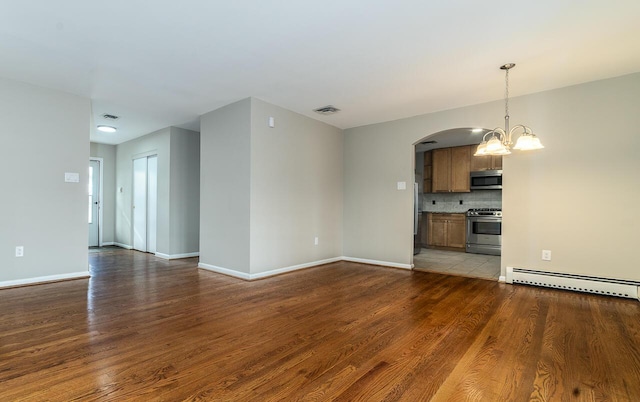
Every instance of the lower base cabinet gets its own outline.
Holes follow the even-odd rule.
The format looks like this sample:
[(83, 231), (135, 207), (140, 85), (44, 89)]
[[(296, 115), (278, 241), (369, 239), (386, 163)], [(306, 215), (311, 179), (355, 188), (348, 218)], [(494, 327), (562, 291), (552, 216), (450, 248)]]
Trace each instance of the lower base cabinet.
[(427, 213), (428, 234), (427, 245), (432, 248), (438, 248), (457, 249), (461, 251), (465, 251), (466, 237), (466, 229), (465, 225), (466, 221), (465, 214)]

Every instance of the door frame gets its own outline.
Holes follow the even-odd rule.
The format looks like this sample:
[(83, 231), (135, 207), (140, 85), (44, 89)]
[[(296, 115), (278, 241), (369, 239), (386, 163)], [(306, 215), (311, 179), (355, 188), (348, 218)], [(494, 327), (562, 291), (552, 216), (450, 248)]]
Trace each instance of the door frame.
[(103, 247), (103, 186), (104, 188), (103, 181), (104, 162), (102, 157), (89, 157), (89, 161), (96, 161), (100, 164), (99, 183), (99, 189), (98, 200), (99, 204), (98, 213), (98, 247)]

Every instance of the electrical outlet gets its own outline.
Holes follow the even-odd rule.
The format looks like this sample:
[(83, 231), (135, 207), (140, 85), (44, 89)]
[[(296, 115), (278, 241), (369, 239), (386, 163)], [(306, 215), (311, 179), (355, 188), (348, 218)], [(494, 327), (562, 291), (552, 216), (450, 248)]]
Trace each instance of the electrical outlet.
[(463, 205), (463, 200), (459, 200), (459, 205)]
[(315, 245), (318, 245), (319, 243), (319, 238), (317, 237), (315, 237), (314, 242)]
[(15, 251), (15, 256), (18, 257), (23, 257), (24, 255), (24, 247), (22, 246), (16, 246)]
[(542, 250), (542, 260), (547, 261), (551, 261), (551, 250)]

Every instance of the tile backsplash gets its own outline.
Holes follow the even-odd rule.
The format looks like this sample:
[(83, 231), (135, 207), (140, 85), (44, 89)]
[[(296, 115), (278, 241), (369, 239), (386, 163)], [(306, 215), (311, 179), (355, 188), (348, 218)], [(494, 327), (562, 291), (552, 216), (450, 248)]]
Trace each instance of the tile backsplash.
[[(422, 211), (431, 212), (447, 212), (456, 213), (465, 212), (469, 209), (474, 208), (502, 208), (502, 190), (475, 190), (468, 193), (425, 193), (422, 197)], [(459, 201), (462, 200), (463, 204), (461, 206)], [(435, 206), (433, 203), (435, 200)]]

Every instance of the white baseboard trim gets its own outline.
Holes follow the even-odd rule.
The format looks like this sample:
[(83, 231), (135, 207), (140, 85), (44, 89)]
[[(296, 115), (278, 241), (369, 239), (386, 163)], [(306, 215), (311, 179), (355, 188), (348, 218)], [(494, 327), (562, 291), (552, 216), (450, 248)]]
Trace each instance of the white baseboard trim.
[(46, 276), (30, 278), (0, 282), (0, 288), (6, 288), (24, 286), (29, 285), (42, 284), (50, 282), (54, 282), (66, 280), (79, 279), (89, 278), (91, 276), (87, 270), (83, 272), (79, 272), (64, 274)]
[(246, 280), (250, 280), (250, 274), (226, 268), (216, 266), (200, 262), (197, 267), (199, 268), (226, 275)]
[(506, 283), (506, 276), (501, 276), (503, 275), (499, 276), (499, 278), (498, 282), (502, 283)]
[(122, 243), (114, 242), (113, 245), (129, 250), (133, 249), (133, 247), (129, 245), (124, 244)]
[(272, 276), (278, 275), (284, 273), (317, 266), (331, 263), (341, 261), (343, 257), (336, 257), (328, 259), (321, 260), (272, 270), (252, 274), (236, 271), (231, 269), (225, 268), (199, 262), (198, 267), (204, 269), (223, 274), (250, 281), (252, 280), (261, 279)]
[(254, 274), (250, 274), (250, 280), (259, 279), (284, 273), (293, 271), (312, 267), (331, 263), (341, 261), (343, 257), (336, 257), (328, 259), (315, 261), (313, 262), (296, 265), (277, 269), (262, 272)]
[(114, 242), (102, 242), (101, 247), (106, 246), (113, 246), (117, 244)]
[(411, 270), (413, 266), (410, 264), (403, 264), (390, 262), (365, 259), (349, 257), (345, 257), (347, 256), (341, 258), (345, 261), (375, 265)]
[(199, 252), (186, 253), (180, 254), (176, 254), (170, 255), (156, 252), (155, 255), (157, 257), (168, 260), (178, 259), (194, 257), (198, 257), (199, 256)]

